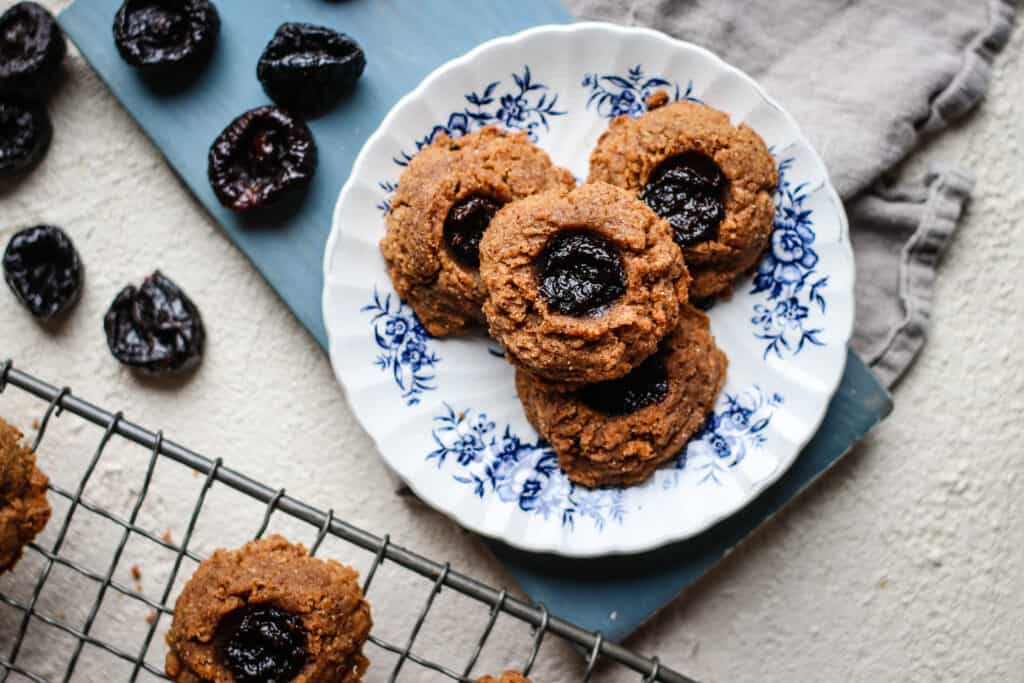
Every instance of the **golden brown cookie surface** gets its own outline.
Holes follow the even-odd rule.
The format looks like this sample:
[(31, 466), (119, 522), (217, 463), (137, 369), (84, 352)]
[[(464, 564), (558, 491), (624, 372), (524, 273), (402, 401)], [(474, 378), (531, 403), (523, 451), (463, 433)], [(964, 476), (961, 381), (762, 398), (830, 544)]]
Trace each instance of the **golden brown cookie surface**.
[(547, 154), (530, 142), (525, 133), (507, 133), (492, 126), (457, 139), (442, 134), (420, 151), (403, 172), (387, 220), (387, 233), (380, 245), (396, 292), (413, 308), (428, 331), (435, 336), (454, 334), (483, 322), (481, 307), (485, 294), (478, 270), (477, 250), (480, 236), (496, 210), (507, 203), (552, 188), (570, 188), (576, 183), (569, 172), (553, 165)]
[(505, 671), (500, 677), (496, 677), (488, 675), (477, 680), (476, 683), (531, 683), (530, 680), (523, 676), (521, 673), (513, 671)]
[(603, 183), (590, 183), (567, 192), (553, 191), (536, 195), (507, 206), (493, 220), (481, 243), (481, 275), (488, 291), (484, 307), (491, 335), (504, 346), (509, 361), (551, 381), (576, 385), (622, 377), (654, 351), (664, 335), (676, 325), (681, 301), (685, 303), (688, 277), (680, 250), (673, 241), (669, 225), (628, 192)]
[(37, 468), (35, 456), (21, 443), (23, 434), (14, 427), (0, 418), (0, 573), (11, 570), (21, 557), (23, 549), (45, 526), (51, 514), (51, 509), (46, 497), (48, 478)]
[[(689, 294), (695, 299), (730, 293), (736, 278), (754, 267), (768, 245), (774, 218), (774, 193), (778, 178), (773, 158), (761, 137), (745, 124), (734, 128), (725, 113), (698, 103), (678, 102), (656, 108), (637, 119), (622, 116), (612, 121), (591, 155), (589, 180), (608, 182), (643, 197), (673, 223), (693, 280)], [(720, 208), (701, 204), (701, 198), (710, 198), (712, 192), (720, 192)], [(708, 221), (702, 230), (694, 227), (701, 219)]]
[(659, 465), (676, 455), (686, 442), (701, 426), (712, 409), (725, 380), (727, 364), (725, 354), (715, 346), (706, 314), (688, 305), (682, 308), (679, 325), (662, 344), (658, 352), (626, 377), (617, 381), (588, 386), (573, 392), (560, 392), (519, 369), (516, 375), (517, 389), (529, 421), (556, 451), (560, 465), (572, 481), (589, 487), (636, 484), (650, 476)]
[[(360, 589), (355, 571), (337, 562), (309, 557), (305, 548), (276, 535), (247, 544), (238, 550), (219, 550), (199, 565), (178, 599), (167, 640), (170, 650), (166, 659), (166, 673), (174, 680), (184, 683), (207, 681), (234, 683), (241, 680), (285, 680), (306, 683), (332, 682), (359, 683), (369, 664), (361, 650), (371, 628), (370, 608)], [(246, 665), (256, 666), (265, 665), (252, 679), (237, 672)], [(276, 634), (276, 644), (270, 644), (261, 634)]]

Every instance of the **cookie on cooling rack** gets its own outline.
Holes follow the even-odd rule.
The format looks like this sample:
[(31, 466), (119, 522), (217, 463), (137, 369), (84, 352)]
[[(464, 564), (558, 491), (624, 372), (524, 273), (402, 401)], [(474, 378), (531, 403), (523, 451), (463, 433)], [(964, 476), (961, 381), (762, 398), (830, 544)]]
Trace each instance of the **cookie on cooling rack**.
[(711, 413), (725, 380), (727, 365), (726, 355), (715, 345), (706, 314), (687, 304), (682, 308), (679, 324), (660, 346), (659, 350), (626, 376), (617, 380), (590, 385), (569, 393), (554, 389), (520, 369), (516, 375), (517, 390), (529, 421), (556, 451), (560, 467), (572, 481), (589, 487), (636, 484), (650, 476), (658, 466), (675, 456)]
[(762, 138), (748, 125), (732, 126), (727, 114), (697, 102), (678, 102), (662, 106), (665, 96), (648, 100), (653, 110), (636, 119), (625, 116), (614, 119), (591, 154), (589, 180), (606, 182), (632, 191), (672, 225), (675, 239), (683, 249), (692, 280), (690, 298), (699, 299), (731, 293), (736, 278), (754, 267), (768, 246), (774, 219), (774, 193), (778, 179), (774, 160)]
[(52, 514), (46, 495), (48, 479), (37, 467), (35, 457), (26, 446), (21, 443), (23, 435), (14, 427), (0, 418), (0, 574), (12, 569), (21, 557), (25, 545), (34, 539), (45, 526)]
[(531, 683), (530, 680), (518, 672), (512, 671), (506, 671), (498, 677), (487, 675), (481, 678), (477, 679), (476, 683)]
[(557, 190), (535, 195), (510, 205), (496, 216), (480, 245), (481, 275), (488, 292), (484, 307), (491, 335), (504, 346), (507, 358), (517, 366), (553, 382), (574, 386), (622, 377), (655, 351), (660, 341), (677, 323), (680, 304), (687, 301), (688, 274), (680, 250), (673, 240), (670, 225), (627, 191), (604, 183), (590, 183), (566, 192)]
[(457, 139), (439, 133), (430, 145), (420, 150), (401, 176), (387, 221), (387, 232), (381, 245), (391, 280), (400, 297), (412, 307), (427, 330), (435, 336), (455, 334), (483, 322), (484, 289), (479, 272), (479, 243), (496, 211), (509, 202), (553, 188), (571, 188), (576, 182), (568, 171), (554, 165), (546, 153), (531, 143), (525, 133), (508, 133), (492, 126)]
[(369, 664), (361, 650), (372, 625), (370, 609), (359, 586), (356, 571), (333, 560), (322, 560), (309, 556), (305, 548), (277, 535), (248, 543), (238, 550), (219, 550), (199, 565), (178, 599), (167, 640), (170, 650), (166, 658), (166, 672), (175, 682), (194, 683), (205, 681), (245, 683), (301, 680), (310, 683), (359, 683)]

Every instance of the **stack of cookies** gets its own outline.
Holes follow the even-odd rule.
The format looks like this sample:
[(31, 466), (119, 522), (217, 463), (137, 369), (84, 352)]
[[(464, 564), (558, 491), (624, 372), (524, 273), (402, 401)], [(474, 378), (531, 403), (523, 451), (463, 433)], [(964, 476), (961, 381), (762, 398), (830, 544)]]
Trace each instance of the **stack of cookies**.
[(726, 114), (695, 102), (672, 103), (660, 92), (650, 100), (648, 114), (614, 119), (591, 155), (589, 180), (580, 186), (525, 136), (488, 128), (454, 140), (442, 134), (414, 158), (401, 178), (381, 246), (393, 284), (433, 336), (447, 336), (485, 325), (516, 369), (516, 387), (528, 419), (557, 452), (560, 465), (572, 481), (590, 487), (640, 483), (679, 451), (706, 420), (724, 383), (728, 359), (716, 346), (704, 309), (717, 297), (730, 295), (736, 278), (755, 267), (770, 240), (777, 174), (764, 141), (748, 126), (733, 127)]

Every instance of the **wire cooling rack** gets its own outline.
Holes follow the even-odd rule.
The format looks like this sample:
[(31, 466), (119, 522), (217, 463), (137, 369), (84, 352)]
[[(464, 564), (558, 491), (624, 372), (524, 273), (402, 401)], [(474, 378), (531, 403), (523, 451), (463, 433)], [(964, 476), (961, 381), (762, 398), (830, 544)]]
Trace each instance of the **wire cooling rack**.
[[(588, 652), (583, 681), (588, 683), (599, 663), (616, 667), (615, 680), (637, 680), (647, 683), (694, 683), (691, 679), (660, 664), (657, 658), (644, 657), (548, 613), (544, 606), (526, 603), (450, 568), (392, 543), (388, 535), (379, 537), (336, 518), (331, 510), (324, 512), (222, 465), (221, 459), (211, 460), (125, 419), (121, 412), (112, 413), (74, 396), (69, 387), (57, 388), (14, 367), (10, 360), (0, 365), (0, 392), (13, 387), (44, 403), (32, 451), (39, 448), (51, 419), (65, 412), (103, 431), (97, 446), (73, 490), (50, 483), (50, 493), (67, 502), (62, 520), (56, 512), (49, 525), (60, 524), (52, 545), (30, 544), (28, 552), (39, 554), (38, 576), (28, 598), (14, 598), (0, 590), (0, 602), (16, 610), (13, 643), (5, 645), (12, 635), (0, 630), (0, 683), (10, 680), (72, 680), (84, 652), (93, 647), (127, 664), (132, 682), (142, 677), (168, 680), (160, 666), (147, 658), (162, 618), (170, 618), (173, 609), (172, 592), (185, 558), (199, 563), (203, 558), (189, 547), (209, 492), (215, 485), (228, 487), (266, 505), (254, 537), (262, 537), (276, 512), (316, 528), (316, 539), (309, 551), (315, 554), (329, 535), (373, 555), (362, 586), (372, 604), (371, 587), (380, 568), (389, 563), (433, 583), (420, 609), (403, 616), (411, 626), (403, 643), (372, 634), (369, 642), (395, 656), (386, 680), (394, 681), (414, 667), (436, 672), (446, 680), (468, 682), (501, 614), (529, 626), (532, 646), (522, 653), (520, 670), (528, 675), (536, 662), (543, 640), (550, 634)], [(443, 588), (449, 588), (483, 605), (489, 613), (464, 666), (458, 671), (414, 649), (429, 614)], [(180, 543), (153, 533), (137, 523), (158, 463), (163, 457), (192, 469), (204, 478)], [(122, 439), (150, 452), (144, 478), (125, 519), (82, 496), (112, 439)], [(105, 572), (97, 572), (63, 553), (75, 513), (85, 509), (119, 530), (120, 535)], [(158, 600), (116, 579), (126, 546), (134, 536), (160, 546), (174, 555)], [(132, 652), (114, 638), (97, 636), (93, 629), (105, 599), (112, 591), (135, 601), (151, 611), (141, 647)], [(83, 591), (66, 599), (69, 604), (79, 597), (89, 607), (85, 621), (77, 626), (65, 615), (43, 614), (39, 609), (40, 596), (56, 568), (69, 571), (96, 587), (96, 598), (89, 603)], [(63, 673), (55, 677), (33, 672), (21, 656), (33, 623), (39, 622), (71, 639), (70, 653), (60, 655)]]

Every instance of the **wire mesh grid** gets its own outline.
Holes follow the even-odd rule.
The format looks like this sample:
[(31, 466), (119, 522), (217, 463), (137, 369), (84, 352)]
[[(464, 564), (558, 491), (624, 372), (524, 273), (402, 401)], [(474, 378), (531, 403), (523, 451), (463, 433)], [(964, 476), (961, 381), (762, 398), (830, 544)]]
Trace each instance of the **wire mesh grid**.
[[(441, 679), (468, 683), (500, 615), (505, 615), (531, 628), (530, 647), (522, 655), (518, 669), (529, 676), (547, 635), (555, 636), (587, 652), (583, 683), (589, 683), (599, 663), (615, 667), (627, 677), (616, 675), (615, 680), (673, 683), (694, 683), (691, 679), (659, 663), (658, 657), (647, 658), (550, 614), (544, 606), (529, 604), (437, 562), (392, 543), (389, 536), (378, 537), (299, 500), (224, 466), (220, 459), (209, 459), (125, 419), (121, 412), (112, 413), (74, 396), (69, 387), (57, 388), (18, 369), (9, 360), (0, 365), (0, 394), (11, 386), (44, 403), (32, 449), (38, 449), (52, 419), (66, 412), (104, 431), (75, 486), (71, 489), (49, 483), (50, 493), (67, 503), (63, 518), (50, 521), (60, 524), (50, 548), (34, 542), (28, 548), (42, 560), (38, 576), (27, 598), (17, 599), (0, 590), (0, 603), (16, 610), (17, 622), (13, 643), (0, 652), (0, 683), (10, 680), (72, 680), (85, 648), (96, 648), (130, 665), (129, 681), (136, 681), (140, 676), (168, 680), (162, 669), (147, 658), (162, 619), (173, 614), (172, 592), (186, 558), (198, 564), (203, 558), (189, 547), (209, 493), (215, 485), (228, 487), (264, 505), (255, 538), (264, 536), (275, 514), (282, 514), (315, 528), (317, 534), (309, 552), (316, 555), (326, 537), (333, 537), (373, 555), (364, 576), (363, 589), (372, 604), (371, 587), (382, 566), (391, 565), (429, 580), (432, 585), (420, 609), (405, 616), (412, 624), (403, 642), (371, 633), (369, 643), (395, 656), (386, 680), (395, 681), (412, 666), (436, 673)], [(429, 614), (443, 588), (451, 589), (487, 608), (487, 618), (464, 665), (457, 669), (414, 649)], [(180, 542), (151, 532), (138, 523), (139, 514), (150, 491), (157, 463), (165, 458), (190, 468), (204, 478)], [(110, 442), (117, 437), (149, 451), (143, 480), (125, 518), (84, 497), (85, 490)], [(120, 533), (105, 571), (97, 571), (62, 553), (75, 514), (83, 509), (116, 526)], [(129, 539), (140, 537), (174, 555), (158, 600), (116, 579)], [(150, 611), (141, 647), (134, 651), (92, 632), (102, 605), (111, 591), (137, 602)], [(60, 615), (43, 614), (39, 609), (40, 596), (55, 569), (67, 570), (98, 587), (81, 626)], [(20, 660), (31, 624), (39, 622), (70, 638), (74, 642), (58, 677), (45, 677)]]

